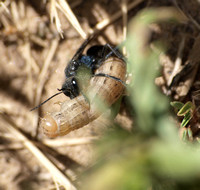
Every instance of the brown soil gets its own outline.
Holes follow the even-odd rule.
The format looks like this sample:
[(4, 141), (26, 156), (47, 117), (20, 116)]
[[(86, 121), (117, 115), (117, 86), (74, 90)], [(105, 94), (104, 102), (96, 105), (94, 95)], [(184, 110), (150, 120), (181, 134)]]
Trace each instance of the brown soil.
[[(106, 128), (106, 121), (102, 118), (82, 128), (72, 132), (65, 136), (59, 138), (64, 140), (71, 139), (77, 140), (77, 144), (56, 147), (44, 145), (41, 141), (46, 138), (38, 127), (39, 118), (42, 118), (46, 112), (51, 112), (59, 109), (59, 106), (54, 103), (69, 100), (66, 96), (62, 95), (56, 97), (45, 104), (38, 111), (30, 112), (30, 109), (36, 106), (36, 93), (38, 86), (38, 78), (42, 69), (53, 40), (57, 40), (58, 44), (55, 53), (48, 69), (43, 78), (44, 85), (39, 102), (41, 102), (57, 92), (57, 88), (61, 87), (64, 80), (64, 70), (67, 64), (80, 46), (84, 41), (62, 13), (58, 11), (64, 34), (64, 39), (61, 39), (56, 29), (54, 24), (50, 23), (50, 1), (45, 2), (37, 0), (35, 1), (24, 0), (14, 1), (9, 0), (4, 2), (9, 12), (1, 7), (0, 12), (1, 16), (0, 23), (0, 52), (1, 56), (0, 65), (0, 153), (0, 189), (10, 189), (15, 190), (24, 189), (56, 189), (51, 175), (20, 141), (7, 129), (12, 125), (24, 134), (28, 139), (36, 141), (38, 146), (43, 153), (51, 160), (67, 175), (69, 179), (78, 183), (78, 176), (84, 171), (86, 167), (91, 165), (93, 157), (93, 146), (89, 143), (81, 144), (81, 139), (87, 140), (91, 137), (100, 137)], [(157, 81), (163, 90), (167, 95), (166, 81), (168, 81), (176, 60), (181, 41), (185, 38), (185, 43), (182, 54), (182, 61), (184, 66), (187, 62), (189, 57), (196, 59), (197, 55), (192, 55), (191, 50), (198, 36), (199, 30), (200, 15), (199, 11), (200, 5), (197, 0), (189, 1), (185, 0), (175, 5), (172, 0), (149, 0), (139, 4), (129, 12), (128, 21), (141, 10), (148, 7), (172, 6), (182, 11), (189, 19), (187, 23), (163, 24), (152, 26), (153, 33), (152, 40), (159, 38), (165, 42), (168, 46), (167, 56), (161, 59), (163, 67), (163, 74)], [(109, 18), (121, 9), (121, 1), (117, 0), (110, 1), (106, 0), (86, 0), (77, 2), (70, 0), (69, 4), (81, 25), (86, 32), (91, 28), (104, 19)], [(122, 16), (99, 33), (99, 37), (90, 44), (103, 44), (107, 43), (115, 45), (119, 44), (123, 40), (122, 29)], [(173, 86), (169, 94), (175, 99), (185, 101), (187, 100), (194, 101), (198, 107), (198, 97), (193, 95), (199, 88), (198, 73), (190, 88), (185, 92), (181, 86), (187, 80), (179, 81)], [(129, 129), (132, 125), (132, 120), (126, 109), (126, 100), (125, 103), (121, 106), (121, 110), (116, 119), (116, 121)], [(18, 14), (19, 18), (15, 15)]]

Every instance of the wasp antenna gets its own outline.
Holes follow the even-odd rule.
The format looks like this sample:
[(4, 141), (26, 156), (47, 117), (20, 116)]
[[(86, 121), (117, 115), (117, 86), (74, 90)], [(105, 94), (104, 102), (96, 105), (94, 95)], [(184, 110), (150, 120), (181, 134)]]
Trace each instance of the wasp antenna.
[(37, 106), (31, 109), (30, 111), (32, 111), (39, 108), (40, 107), (48, 101), (54, 97), (64, 92), (61, 92), (63, 91), (59, 92), (53, 95), (40, 104)]
[(62, 87), (61, 89), (57, 88), (58, 91), (63, 91)]

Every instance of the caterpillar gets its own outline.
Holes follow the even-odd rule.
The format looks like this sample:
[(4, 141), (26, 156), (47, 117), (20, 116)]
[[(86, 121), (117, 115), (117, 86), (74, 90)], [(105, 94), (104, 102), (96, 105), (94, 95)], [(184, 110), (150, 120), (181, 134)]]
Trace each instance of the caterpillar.
[(97, 99), (102, 101), (107, 107), (109, 107), (118, 100), (123, 93), (125, 88), (126, 66), (126, 62), (122, 59), (116, 56), (111, 55), (103, 61), (99, 67), (95, 71), (93, 77), (90, 79), (88, 87), (85, 91), (86, 97), (82, 94), (79, 95), (68, 101), (66, 101), (61, 104), (60, 111), (56, 112), (47, 113), (41, 120), (40, 125), (43, 130), (44, 134), (49, 137), (53, 137), (62, 136), (67, 134), (72, 131), (82, 127), (88, 124), (98, 118), (102, 114), (99, 108), (99, 104), (95, 102)]

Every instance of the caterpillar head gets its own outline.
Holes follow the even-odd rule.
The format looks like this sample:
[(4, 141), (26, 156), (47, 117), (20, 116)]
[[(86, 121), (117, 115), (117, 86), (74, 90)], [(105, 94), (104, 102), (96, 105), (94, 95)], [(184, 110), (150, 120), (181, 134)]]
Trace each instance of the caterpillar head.
[(55, 137), (59, 136), (58, 124), (57, 123), (51, 115), (48, 114), (44, 116), (45, 117), (41, 119), (40, 125), (42, 129), (44, 134), (49, 137), (51, 138), (55, 138)]

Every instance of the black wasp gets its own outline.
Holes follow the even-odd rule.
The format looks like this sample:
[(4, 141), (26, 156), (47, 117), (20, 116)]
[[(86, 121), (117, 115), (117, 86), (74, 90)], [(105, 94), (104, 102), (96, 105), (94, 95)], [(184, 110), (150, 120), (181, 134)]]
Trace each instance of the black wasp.
[(90, 72), (90, 76), (92, 77), (96, 76), (101, 77), (107, 77), (119, 81), (125, 85), (124, 82), (117, 78), (103, 73), (94, 74), (96, 69), (100, 67), (103, 62), (111, 56), (115, 56), (123, 60), (125, 60), (124, 59), (123, 55), (119, 52), (117, 48), (112, 48), (109, 44), (103, 45), (96, 45), (92, 46), (87, 50), (86, 54), (82, 54), (85, 48), (94, 36), (91, 36), (83, 42), (83, 43), (77, 51), (65, 69), (65, 76), (66, 78), (64, 83), (63, 84), (61, 89), (57, 89), (60, 91), (52, 96), (31, 110), (32, 111), (38, 108), (45, 103), (54, 97), (62, 93), (63, 93), (71, 99), (72, 99), (78, 96), (81, 92), (80, 87), (78, 83), (78, 79), (77, 74), (80, 69), (81, 68), (85, 68)]

